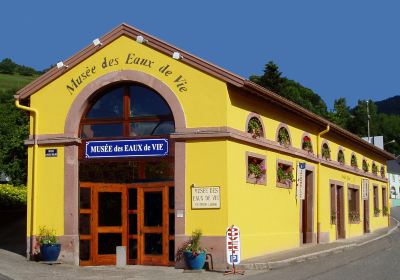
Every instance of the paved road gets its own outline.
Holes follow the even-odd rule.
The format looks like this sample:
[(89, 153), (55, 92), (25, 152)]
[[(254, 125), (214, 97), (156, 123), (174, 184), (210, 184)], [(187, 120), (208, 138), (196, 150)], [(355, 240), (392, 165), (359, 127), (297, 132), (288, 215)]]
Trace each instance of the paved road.
[[(301, 280), (305, 279), (310, 280), (334, 280), (341, 279), (364, 280), (387, 280), (400, 279), (400, 232), (397, 228), (394, 233), (386, 237), (379, 240), (360, 247), (337, 254), (320, 258), (310, 261), (275, 270), (268, 271), (263, 273), (247, 277), (245, 279), (258, 280), (264, 279), (269, 280), (277, 279), (282, 280)], [(398, 220), (400, 220), (400, 207), (392, 208), (392, 215)]]
[[(319, 258), (287, 267), (269, 271), (247, 271), (244, 276), (235, 275), (225, 276), (221, 273), (212, 272), (196, 273), (184, 273), (180, 270), (169, 267), (130, 266), (125, 269), (117, 269), (113, 267), (79, 267), (63, 264), (50, 266), (45, 264), (26, 261), (22, 256), (0, 248), (0, 280), (19, 279), (29, 280), (36, 279), (51, 280), (80, 279), (84, 280), (105, 279), (119, 280), (134, 279), (160, 279), (183, 280), (221, 279), (226, 280), (230, 279), (271, 280), (275, 279), (284, 280), (298, 280), (303, 279), (322, 280), (352, 279), (357, 280), (400, 279), (400, 232), (397, 228), (394, 233), (386, 237), (363, 246), (337, 254)], [(391, 213), (400, 221), (400, 206)]]

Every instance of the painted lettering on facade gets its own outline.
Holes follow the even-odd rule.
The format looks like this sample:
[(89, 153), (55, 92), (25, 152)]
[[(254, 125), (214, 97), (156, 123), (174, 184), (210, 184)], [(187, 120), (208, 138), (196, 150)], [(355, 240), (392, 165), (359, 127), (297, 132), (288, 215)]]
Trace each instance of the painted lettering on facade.
[(175, 73), (172, 66), (168, 64), (164, 64), (160, 63), (157, 66), (157, 62), (147, 57), (141, 57), (136, 54), (132, 52), (127, 54), (121, 58), (122, 57), (103, 57), (101, 61), (96, 65), (92, 65), (84, 67), (79, 75), (71, 78), (68, 84), (65, 85), (67, 92), (72, 95), (77, 91), (81, 89), (81, 87), (85, 82), (89, 78), (94, 76), (98, 73), (97, 69), (110, 69), (114, 68), (122, 63), (125, 65), (136, 65), (141, 68), (150, 69), (155, 72), (162, 74), (162, 76), (171, 79), (177, 91), (182, 92), (186, 92), (189, 90), (188, 86), (188, 82), (184, 76), (179, 73)]

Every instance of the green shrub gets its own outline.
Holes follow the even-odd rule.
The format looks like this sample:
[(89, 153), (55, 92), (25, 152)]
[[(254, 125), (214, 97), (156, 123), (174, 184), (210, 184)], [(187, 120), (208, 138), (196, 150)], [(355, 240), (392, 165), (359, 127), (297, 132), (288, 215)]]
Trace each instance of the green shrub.
[(26, 206), (27, 198), (27, 194), (26, 187), (22, 186), (17, 187), (12, 185), (4, 184), (0, 184), (0, 209), (5, 209), (25, 207)]

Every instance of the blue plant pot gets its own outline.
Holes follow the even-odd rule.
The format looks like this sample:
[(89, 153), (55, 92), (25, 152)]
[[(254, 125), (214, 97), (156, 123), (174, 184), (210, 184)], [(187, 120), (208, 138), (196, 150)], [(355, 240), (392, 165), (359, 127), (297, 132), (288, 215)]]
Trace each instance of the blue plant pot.
[(195, 270), (199, 270), (203, 268), (205, 263), (206, 258), (206, 254), (207, 253), (203, 252), (198, 255), (197, 256), (192, 254), (192, 252), (188, 251), (186, 252), (184, 252), (184, 256), (186, 263), (187, 266), (191, 269)]
[(42, 256), (42, 260), (45, 261), (49, 262), (53, 261), (57, 261), (58, 258), (61, 250), (61, 244), (44, 244), (40, 246), (40, 251)]

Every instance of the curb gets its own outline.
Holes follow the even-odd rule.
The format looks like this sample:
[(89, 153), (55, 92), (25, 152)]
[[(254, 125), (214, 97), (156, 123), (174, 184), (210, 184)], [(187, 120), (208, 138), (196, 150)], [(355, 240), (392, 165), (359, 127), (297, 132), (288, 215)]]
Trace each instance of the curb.
[(278, 261), (267, 262), (257, 263), (241, 264), (237, 266), (238, 269), (247, 270), (270, 270), (288, 266), (292, 264), (304, 262), (304, 261), (317, 259), (317, 257), (326, 256), (343, 252), (343, 251), (362, 246), (381, 239), (386, 237), (391, 234), (400, 227), (400, 221), (392, 217), (390, 218), (394, 219), (398, 224), (392, 228), (386, 233), (370, 240), (357, 244), (358, 243), (353, 243), (346, 245), (341, 246), (334, 248), (312, 253), (290, 258), (284, 260)]

